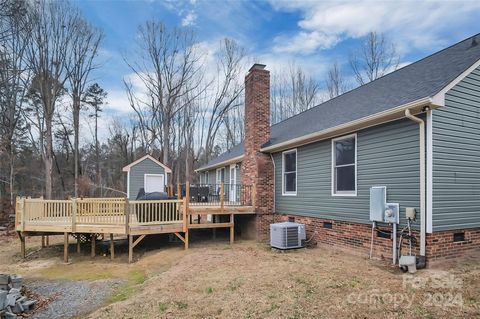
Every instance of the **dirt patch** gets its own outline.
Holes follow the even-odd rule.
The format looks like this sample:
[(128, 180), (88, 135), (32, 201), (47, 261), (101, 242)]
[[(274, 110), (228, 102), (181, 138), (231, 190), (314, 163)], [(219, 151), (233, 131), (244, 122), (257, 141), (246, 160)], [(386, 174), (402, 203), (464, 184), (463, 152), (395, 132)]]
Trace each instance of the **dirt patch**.
[[(143, 292), (123, 302), (106, 307), (91, 314), (89, 318), (180, 318), (310, 318), (314, 317), (363, 318), (397, 318), (429, 318), (476, 317), (480, 315), (479, 289), (480, 285), (479, 263), (462, 268), (447, 270), (442, 273), (435, 269), (419, 272), (417, 277), (404, 277), (403, 273), (380, 262), (374, 262), (323, 247), (282, 253), (273, 252), (265, 246), (251, 243), (234, 244), (233, 249), (216, 247), (193, 249), (167, 271), (146, 281)], [(462, 281), (460, 286), (436, 287), (433, 279)], [(414, 278), (425, 278), (427, 283), (420, 289), (415, 283)], [(460, 296), (461, 300), (454, 300), (455, 296)]]
[[(33, 282), (46, 281), (52, 283), (52, 291), (64, 289), (55, 284), (67, 285), (63, 292), (73, 290), (77, 295), (79, 313), (94, 318), (319, 318), (478, 318), (480, 314), (480, 258), (476, 257), (445, 263), (436, 263), (428, 269), (420, 271), (414, 276), (405, 275), (387, 262), (375, 261), (323, 246), (281, 253), (275, 252), (264, 245), (249, 241), (238, 241), (232, 247), (221, 239), (214, 241), (193, 242), (190, 250), (184, 251), (181, 244), (153, 241), (157, 248), (140, 245), (136, 251), (137, 262), (128, 265), (125, 247), (119, 242), (116, 259), (112, 261), (101, 253), (103, 246), (108, 247), (108, 242), (98, 245), (100, 256), (90, 259), (88, 249), (79, 255), (72, 244), (72, 264), (62, 264), (62, 237), (50, 241), (57, 244), (37, 252), (40, 245), (39, 238), (27, 241), (29, 251), (34, 252), (25, 261), (19, 257), (18, 239), (2, 241), (0, 248), (0, 272), (20, 273)], [(98, 309), (88, 315), (84, 304), (92, 305), (92, 301), (84, 291), (92, 291), (95, 296), (97, 283), (108, 283), (106, 290), (99, 292), (101, 302), (93, 304)], [(72, 315), (63, 313), (63, 317)]]

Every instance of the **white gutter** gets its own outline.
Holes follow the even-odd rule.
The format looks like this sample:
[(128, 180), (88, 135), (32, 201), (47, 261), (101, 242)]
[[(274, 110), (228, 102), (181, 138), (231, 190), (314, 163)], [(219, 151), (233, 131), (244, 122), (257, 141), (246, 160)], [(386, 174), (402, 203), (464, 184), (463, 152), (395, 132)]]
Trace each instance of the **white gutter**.
[(241, 155), (236, 157), (235, 157), (219, 163), (214, 164), (204, 167), (195, 170), (196, 174), (197, 173), (208, 170), (225, 166), (229, 164), (232, 164), (240, 162), (243, 160), (243, 155)]
[[(432, 100), (429, 96), (394, 108), (371, 115), (346, 123), (330, 128), (298, 137), (287, 141), (262, 148), (260, 151), (265, 152), (274, 152), (311, 143), (317, 141), (335, 136), (335, 133), (339, 131), (346, 130), (340, 134), (346, 134), (366, 128), (399, 119), (404, 116), (405, 110), (417, 108), (419, 110), (414, 113), (420, 113), (425, 106), (429, 105), (433, 108), (441, 107), (438, 105), (432, 105)], [(349, 132), (348, 129), (352, 129)]]
[(425, 148), (425, 122), (421, 119), (411, 114), (410, 109), (405, 109), (405, 116), (415, 122), (419, 124), (420, 151), (420, 204), (421, 216), (420, 223), (421, 227), (420, 234), (420, 255), (425, 257), (426, 235), (426, 177)]
[(276, 213), (276, 208), (275, 210), (276, 204), (276, 199), (275, 201), (276, 195), (275, 181), (276, 177), (276, 171), (275, 162), (272, 153), (269, 154), (273, 165), (273, 212), (271, 213)]

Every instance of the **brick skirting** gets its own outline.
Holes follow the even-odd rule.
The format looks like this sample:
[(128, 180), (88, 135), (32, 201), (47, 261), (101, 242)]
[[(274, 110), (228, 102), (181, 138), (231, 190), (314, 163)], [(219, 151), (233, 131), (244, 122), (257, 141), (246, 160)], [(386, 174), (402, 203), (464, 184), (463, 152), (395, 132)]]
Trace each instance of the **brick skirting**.
[[(433, 260), (447, 258), (455, 258), (466, 254), (474, 250), (480, 249), (480, 228), (471, 228), (473, 229), (453, 230), (435, 232), (431, 234), (427, 234), (426, 242), (427, 248), (426, 247), (427, 259)], [(456, 236), (458, 241), (453, 241)], [(461, 240), (462, 234), (464, 240)]]
[[(351, 250), (356, 253), (364, 255), (368, 255), (370, 250), (371, 236), (371, 225), (347, 222), (343, 221), (293, 215), (277, 214), (270, 214), (257, 216), (257, 231), (259, 234), (259, 239), (264, 241), (268, 240), (269, 224), (273, 222), (279, 222), (293, 220), (306, 225), (307, 240), (311, 238), (311, 241)], [(459, 257), (467, 253), (480, 249), (480, 228), (473, 229), (457, 230), (436, 232), (432, 234), (427, 234), (426, 245), (427, 260), (433, 261), (439, 259)], [(391, 227), (379, 227), (379, 229), (385, 231), (388, 238), (379, 237), (377, 231), (374, 232), (374, 236), (373, 257), (390, 259), (392, 256), (392, 240), (388, 234), (391, 230)], [(413, 252), (418, 254), (420, 241), (418, 232), (413, 232), (418, 242)], [(404, 242), (402, 248), (402, 253), (407, 255), (408, 249), (408, 243)], [(456, 239), (461, 241), (454, 241), (454, 234), (457, 234)], [(461, 233), (465, 237), (462, 241)]]

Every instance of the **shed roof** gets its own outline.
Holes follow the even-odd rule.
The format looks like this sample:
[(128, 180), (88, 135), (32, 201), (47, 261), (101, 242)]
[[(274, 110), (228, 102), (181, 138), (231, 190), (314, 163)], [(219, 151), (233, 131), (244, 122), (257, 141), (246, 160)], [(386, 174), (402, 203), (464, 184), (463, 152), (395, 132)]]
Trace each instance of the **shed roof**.
[(132, 167), (147, 159), (151, 160), (152, 161), (156, 164), (164, 168), (164, 169), (166, 173), (170, 173), (172, 172), (170, 168), (165, 165), (150, 155), (146, 155), (140, 158), (126, 166), (121, 170), (124, 172), (129, 172)]

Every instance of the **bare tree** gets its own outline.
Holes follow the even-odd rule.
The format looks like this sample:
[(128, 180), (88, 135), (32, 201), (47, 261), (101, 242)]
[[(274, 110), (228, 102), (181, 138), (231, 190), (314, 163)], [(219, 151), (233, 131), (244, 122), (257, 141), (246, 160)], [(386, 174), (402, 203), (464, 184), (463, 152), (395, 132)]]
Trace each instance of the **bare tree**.
[(347, 91), (347, 85), (337, 62), (334, 62), (334, 63), (328, 71), (327, 76), (326, 85), (329, 93), (329, 97), (332, 98), (336, 97), (342, 94)]
[(99, 46), (103, 37), (103, 33), (78, 16), (74, 23), (74, 32), (70, 35), (72, 43), (70, 52), (71, 58), (71, 62), (66, 65), (70, 87), (70, 92), (72, 99), (72, 107), (74, 134), (74, 196), (78, 197), (79, 152), (79, 128), (81, 101), (86, 93), (86, 89), (89, 79), (92, 70), (98, 67), (94, 64), (94, 60), (98, 53)]
[(244, 140), (244, 110), (243, 103), (239, 100), (239, 104), (229, 110), (225, 115), (223, 120), (225, 128), (224, 140), (226, 147), (224, 148), (229, 149)]
[(217, 134), (221, 127), (225, 122), (225, 118), (230, 110), (238, 106), (240, 102), (240, 97), (244, 89), (243, 81), (239, 78), (244, 69), (243, 63), (245, 56), (245, 50), (234, 41), (230, 39), (224, 39), (220, 44), (220, 49), (217, 58), (217, 66), (215, 78), (211, 83), (209, 90), (213, 90), (210, 100), (211, 102), (207, 104), (209, 108), (208, 112), (210, 115), (207, 119), (205, 145), (205, 153), (207, 162), (213, 151)]
[(190, 94), (197, 90), (202, 82), (201, 54), (197, 48), (193, 31), (179, 28), (167, 29), (164, 24), (155, 20), (147, 22), (139, 27), (138, 36), (138, 60), (133, 63), (126, 61), (144, 90), (144, 94), (135, 91), (131, 79), (125, 81), (126, 88), (130, 103), (138, 116), (143, 136), (147, 142), (147, 148), (151, 149), (155, 142), (160, 141), (163, 160), (168, 166), (170, 162), (171, 141), (174, 131), (172, 125), (174, 117), (189, 103), (187, 96), (191, 99), (197, 96)]
[(279, 122), (294, 115), (304, 111), (318, 104), (320, 101), (319, 93), (320, 89), (320, 85), (300, 67), (295, 64), (295, 62), (290, 62), (288, 69), (278, 70), (273, 73), (272, 79), (271, 102), (271, 120), (272, 124)]
[(52, 194), (53, 143), (53, 132), (52, 128), (56, 103), (63, 90), (68, 77), (68, 63), (70, 62), (71, 38), (78, 20), (78, 12), (71, 7), (69, 3), (62, 1), (54, 1), (40, 0), (33, 3), (27, 19), (33, 24), (27, 53), (28, 63), (36, 79), (35, 88), (37, 99), (41, 106), (44, 119), (44, 127), (40, 134), (44, 136), (44, 143), (41, 147), (45, 171), (45, 194), (47, 198), (51, 198)]
[(10, 202), (13, 206), (14, 192), (14, 177), (16, 145), (20, 134), (21, 122), (22, 105), (26, 95), (30, 78), (30, 73), (25, 63), (25, 55), (27, 44), (26, 37), (29, 32), (30, 26), (25, 18), (25, 12), (27, 8), (27, 4), (22, 1), (2, 1), (0, 7), (2, 11), (0, 15), (0, 112), (0, 154), (5, 154), (8, 171), (8, 181), (10, 197)]
[(91, 112), (89, 115), (89, 117), (94, 119), (94, 138), (95, 160), (95, 182), (97, 186), (101, 185), (100, 159), (100, 148), (98, 136), (98, 120), (102, 111), (102, 106), (105, 102), (106, 96), (107, 98), (107, 93), (100, 87), (98, 83), (94, 83), (88, 87), (87, 91), (82, 101), (85, 104), (91, 108)]
[(365, 41), (360, 48), (350, 56), (350, 64), (355, 75), (355, 79), (359, 85), (363, 85), (397, 69), (399, 64), (399, 56), (396, 51), (395, 45), (387, 40), (383, 33), (370, 32)]

